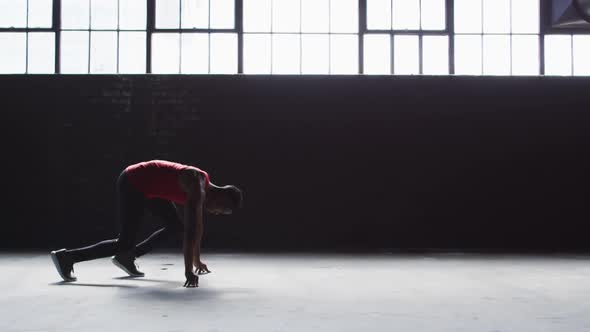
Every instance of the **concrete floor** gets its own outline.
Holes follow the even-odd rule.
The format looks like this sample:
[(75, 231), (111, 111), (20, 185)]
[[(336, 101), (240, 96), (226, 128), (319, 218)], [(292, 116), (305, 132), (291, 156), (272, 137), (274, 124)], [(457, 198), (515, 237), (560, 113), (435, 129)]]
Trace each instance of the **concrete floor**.
[(133, 331), (352, 331), (487, 331), (532, 331), (590, 331), (590, 256), (491, 256), (452, 254), (412, 255), (300, 255), (208, 254), (203, 257), (214, 273), (201, 277), (199, 289), (184, 289), (182, 256), (178, 253), (156, 253), (138, 260), (147, 277), (138, 279), (121, 278), (124, 274), (105, 259), (78, 264), (75, 269), (78, 281), (74, 283), (61, 283), (48, 254), (5, 254), (0, 254), (0, 265), (3, 271), (0, 301), (0, 331), (120, 331), (127, 328)]

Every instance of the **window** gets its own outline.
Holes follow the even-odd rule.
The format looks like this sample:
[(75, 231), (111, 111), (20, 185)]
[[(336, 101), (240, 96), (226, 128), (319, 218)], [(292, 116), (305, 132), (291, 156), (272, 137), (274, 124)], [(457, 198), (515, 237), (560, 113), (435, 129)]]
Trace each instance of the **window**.
[(422, 74), (433, 75), (444, 75), (449, 73), (449, 57), (444, 55), (449, 53), (449, 44), (448, 39), (449, 31), (446, 20), (446, 0), (367, 0), (367, 30), (364, 36), (364, 74), (381, 74), (414, 75)]
[(79, 74), (146, 73), (146, 2), (141, 0), (61, 0), (61, 48), (60, 67), (62, 73), (71, 74)]
[(243, 28), (244, 32), (244, 73), (253, 74), (358, 74), (358, 0), (244, 0)]
[(0, 74), (238, 74), (290, 74), (327, 75), (350, 74), (387, 75), (511, 75), (590, 76), (590, 33), (569, 29), (560, 34), (542, 27), (550, 6), (541, 6), (543, 0), (0, 0)]
[(51, 32), (53, 3), (51, 0), (0, 0), (0, 49), (0, 74), (42, 74), (55, 72), (55, 33)]
[(164, 74), (236, 74), (238, 70), (237, 30), (235, 26), (235, 9), (233, 0), (156, 0), (156, 16), (152, 47), (152, 72)]
[(540, 5), (538, 0), (455, 0), (454, 14), (455, 20), (455, 73), (469, 75), (538, 75), (540, 71), (539, 29)]

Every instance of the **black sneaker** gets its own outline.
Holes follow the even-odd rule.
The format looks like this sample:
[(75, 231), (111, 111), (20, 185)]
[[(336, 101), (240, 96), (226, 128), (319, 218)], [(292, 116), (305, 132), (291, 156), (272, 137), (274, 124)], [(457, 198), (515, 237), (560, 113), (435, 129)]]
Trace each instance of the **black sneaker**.
[(67, 254), (66, 249), (60, 249), (62, 250), (52, 251), (50, 254), (52, 260), (58, 272), (65, 282), (77, 281), (77, 278), (72, 274), (74, 270), (73, 267), (74, 263), (70, 256)]
[(138, 270), (138, 266), (135, 263), (135, 256), (130, 251), (125, 253), (121, 253), (116, 255), (112, 257), (112, 261), (114, 265), (115, 265), (124, 271), (132, 277), (142, 277), (146, 274)]

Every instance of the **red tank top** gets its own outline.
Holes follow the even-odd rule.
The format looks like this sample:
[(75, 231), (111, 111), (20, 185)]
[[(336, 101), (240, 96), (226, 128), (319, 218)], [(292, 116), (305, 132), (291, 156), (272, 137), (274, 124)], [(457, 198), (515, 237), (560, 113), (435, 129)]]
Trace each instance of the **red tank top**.
[(206, 177), (206, 186), (209, 186), (209, 177), (208, 173), (195, 167), (167, 161), (159, 160), (153, 160), (128, 166), (125, 170), (131, 185), (136, 189), (142, 193), (148, 198), (160, 198), (179, 203), (185, 203), (187, 198), (185, 192), (183, 192), (178, 181), (178, 176), (183, 169), (190, 167), (195, 169), (201, 173)]

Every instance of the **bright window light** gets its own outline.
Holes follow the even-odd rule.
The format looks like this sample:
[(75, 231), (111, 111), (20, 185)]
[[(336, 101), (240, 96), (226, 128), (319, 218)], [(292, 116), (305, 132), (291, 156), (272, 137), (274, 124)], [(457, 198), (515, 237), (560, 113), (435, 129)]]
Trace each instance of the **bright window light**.
[(146, 32), (120, 32), (119, 37), (119, 73), (128, 74), (142, 74), (146, 72)]
[(392, 23), (393, 29), (398, 30), (416, 30), (420, 29), (420, 0), (393, 0), (393, 17)]
[(209, 73), (209, 34), (205, 33), (184, 33), (181, 37), (182, 41), (181, 50), (181, 73), (186, 74), (205, 74)]
[(271, 74), (271, 36), (268, 34), (244, 34), (244, 74)]
[(368, 29), (385, 30), (391, 29), (392, 16), (391, 7), (391, 0), (367, 0), (367, 25)]
[(330, 35), (330, 74), (358, 74), (358, 35)]
[(175, 74), (179, 73), (180, 67), (180, 35), (176, 33), (157, 33), (152, 35), (152, 72), (159, 74)]
[(358, 0), (340, 0), (331, 2), (330, 19), (330, 32), (337, 33), (354, 33), (358, 32)]
[(91, 1), (91, 29), (110, 29), (115, 30), (118, 26), (118, 0), (102, 0), (96, 1)]
[(210, 0), (210, 20), (211, 18), (210, 27), (213, 29), (230, 29), (234, 28), (234, 15), (235, 11), (234, 6), (234, 0)]
[(243, 5), (243, 26), (245, 32), (271, 32), (271, 28), (272, 0), (244, 0)]
[(55, 33), (29, 33), (28, 38), (28, 64), (27, 72), (33, 74), (51, 74), (55, 73)]
[(482, 75), (482, 40), (480, 35), (459, 35), (455, 37), (455, 73), (458, 75)]
[(52, 22), (53, 4), (52, 0), (29, 0), (28, 9), (28, 27), (33, 28), (52, 28)]
[(364, 36), (364, 74), (388, 75), (391, 74), (391, 38), (389, 34), (369, 34)]
[(213, 33), (210, 37), (210, 74), (237, 74), (237, 35), (233, 33)]
[(156, 28), (167, 29), (176, 29), (180, 27), (180, 1), (176, 0), (156, 0)]
[(574, 75), (579, 76), (590, 76), (590, 35), (573, 35), (573, 47), (574, 69)]
[(483, 71), (484, 75), (510, 75), (511, 72), (510, 67), (511, 63), (510, 58), (511, 54), (510, 49), (510, 35), (483, 35)]
[(120, 21), (119, 24), (119, 28), (123, 30), (141, 30), (146, 28), (146, 16), (147, 14), (146, 1), (142, 0), (119, 0), (119, 9), (120, 13), (119, 17)]
[(483, 29), (484, 33), (510, 33), (510, 4), (511, 0), (483, 0)]
[(540, 23), (539, 25), (540, 15), (540, 5), (539, 0), (512, 0), (512, 33), (539, 33)]
[(421, 0), (421, 29), (426, 30), (444, 30), (446, 26), (446, 0)]
[(61, 72), (67, 74), (87, 74), (89, 70), (88, 65), (89, 67), (89, 33), (86, 31), (63, 31), (61, 34), (61, 49), (60, 56), (61, 54), (60, 62)]
[(482, 5), (481, 0), (455, 0), (454, 14), (455, 22), (455, 31), (458, 33), (482, 33)]
[(568, 76), (572, 75), (572, 37), (569, 35), (545, 35), (545, 75)]
[(419, 66), (419, 60), (420, 56), (419, 51), (419, 37), (410, 35), (396, 35), (394, 38), (394, 74), (399, 75), (415, 75), (420, 73)]
[(89, 0), (61, 0), (61, 21), (62, 29), (88, 29), (90, 24), (90, 4)]
[(272, 4), (272, 28), (274, 32), (300, 32), (300, 0), (274, 0)]
[(91, 42), (90, 65), (90, 73), (102, 74), (117, 73), (117, 32), (105, 31), (91, 31)]
[(21, 27), (19, 28), (26, 27), (27, 6), (26, 1), (21, 0), (17, 1), (11, 0), (0, 0), (0, 27), (6, 28), (15, 27)]
[(207, 29), (209, 26), (209, 0), (182, 0), (181, 3), (182, 12), (181, 27), (187, 29), (191, 29), (195, 28), (202, 29)]
[(3, 49), (0, 53), (0, 74), (24, 74), (26, 70), (26, 33), (0, 33), (0, 49)]
[(430, 75), (449, 75), (449, 41), (448, 36), (423, 36), (423, 74)]
[(321, 33), (325, 32), (329, 32), (329, 18), (330, 0), (302, 0), (301, 3), (302, 14), (301, 19), (302, 19), (301, 28), (302, 32)]
[(284, 34), (274, 34), (272, 37), (272, 66), (273, 74), (300, 74), (300, 35)]
[(330, 44), (329, 35), (325, 34), (315, 34), (311, 35), (302, 35), (302, 74), (329, 74), (330, 66)]
[(512, 35), (512, 75), (538, 75), (540, 70), (539, 66), (540, 60), (539, 53), (539, 37), (536, 35)]

